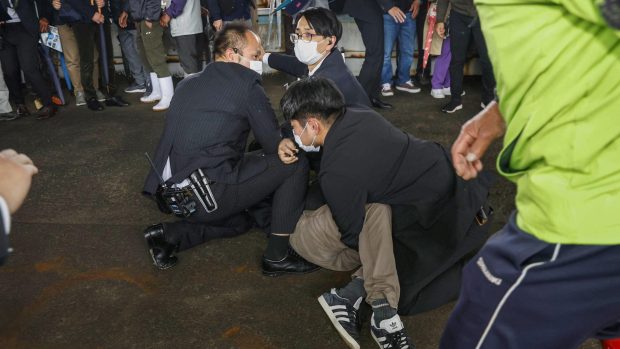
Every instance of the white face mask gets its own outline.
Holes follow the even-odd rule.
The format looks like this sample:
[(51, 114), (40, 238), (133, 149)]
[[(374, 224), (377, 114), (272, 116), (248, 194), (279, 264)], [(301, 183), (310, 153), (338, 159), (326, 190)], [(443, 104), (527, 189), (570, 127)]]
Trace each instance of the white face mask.
[(249, 68), (254, 71), (260, 75), (262, 75), (263, 71), (263, 63), (264, 62), (260, 61), (251, 60), (239, 54), (239, 57), (248, 61), (249, 61), (250, 65)]
[(298, 134), (297, 136), (293, 131), (295, 141), (300, 148), (306, 152), (319, 152), (320, 150), (320, 146), (316, 147), (314, 146), (314, 142), (316, 138), (316, 134), (314, 137), (310, 145), (308, 146), (303, 144), (301, 138), (301, 136), (305, 130), (308, 125), (308, 123), (307, 122), (299, 136)]
[(296, 58), (301, 62), (307, 65), (311, 65), (317, 63), (322, 57), (323, 59), (323, 54), (318, 52), (317, 48), (319, 43), (314, 41), (306, 42), (301, 39), (298, 39), (295, 44), (294, 50)]

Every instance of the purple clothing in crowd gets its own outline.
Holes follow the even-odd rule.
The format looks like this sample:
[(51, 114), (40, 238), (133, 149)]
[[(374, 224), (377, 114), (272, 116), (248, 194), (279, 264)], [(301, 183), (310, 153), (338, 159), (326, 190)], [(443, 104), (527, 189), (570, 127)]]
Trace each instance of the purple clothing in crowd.
[(171, 0), (171, 3), (169, 7), (165, 9), (165, 11), (170, 17), (175, 18), (182, 14), (184, 8), (187, 1), (188, 0)]
[(449, 37), (443, 40), (441, 55), (438, 56), (435, 60), (434, 70), (431, 82), (432, 86), (432, 89), (450, 88), (450, 75), (449, 70), (451, 59), (450, 39)]

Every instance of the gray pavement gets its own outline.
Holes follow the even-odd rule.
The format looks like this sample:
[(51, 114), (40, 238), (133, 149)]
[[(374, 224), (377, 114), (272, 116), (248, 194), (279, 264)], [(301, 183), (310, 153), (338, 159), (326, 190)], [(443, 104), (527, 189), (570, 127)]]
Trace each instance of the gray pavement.
[[(67, 106), (53, 119), (38, 122), (33, 116), (0, 124), (0, 149), (11, 147), (31, 156), (40, 169), (26, 203), (14, 217), (11, 238), (15, 251), (6, 265), (0, 268), (0, 348), (346, 348), (315, 299), (331, 287), (344, 285), (349, 279), (348, 273), (322, 270), (308, 275), (271, 278), (261, 276), (259, 262), (266, 243), (265, 233), (256, 230), (232, 239), (215, 241), (179, 254), (180, 263), (172, 270), (158, 271), (151, 264), (141, 232), (148, 224), (172, 220), (139, 194), (148, 168), (143, 152), (153, 152), (162, 129), (165, 114), (151, 112), (150, 105), (140, 104), (137, 95), (126, 95), (132, 106), (125, 108), (111, 108), (95, 113), (83, 107)], [(396, 109), (382, 114), (396, 125), (419, 137), (431, 139), (449, 146), (458, 133), (461, 124), (479, 110), (479, 81), (466, 81), (465, 109), (449, 116), (438, 111), (444, 101), (430, 98), (428, 88), (416, 95), (397, 92), (396, 96), (385, 100), (394, 103)], [(440, 335), (453, 305), (449, 304), (430, 312), (404, 318), (404, 322), (418, 349), (437, 348)], [(513, 208), (514, 187), (501, 178), (490, 196), (497, 213), (496, 228), (502, 225)], [(265, 77), (265, 86), (277, 113), (285, 76)], [(375, 348), (366, 322), (363, 329), (362, 348)], [(601, 347), (591, 340), (581, 348), (595, 349)], [(486, 162), (487, 168), (494, 168), (491, 155)], [(489, 153), (496, 154), (499, 149), (498, 143)]]

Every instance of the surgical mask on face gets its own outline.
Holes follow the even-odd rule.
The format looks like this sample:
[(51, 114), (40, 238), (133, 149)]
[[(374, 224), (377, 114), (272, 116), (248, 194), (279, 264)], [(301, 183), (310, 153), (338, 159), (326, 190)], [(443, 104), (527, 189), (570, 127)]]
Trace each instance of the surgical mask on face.
[(318, 42), (313, 41), (309, 42), (306, 42), (301, 39), (298, 39), (295, 44), (294, 50), (296, 58), (301, 62), (307, 65), (311, 65), (316, 63), (323, 57), (323, 53), (318, 53)]
[(263, 71), (263, 63), (264, 62), (260, 61), (251, 60), (239, 54), (239, 57), (248, 61), (249, 61), (250, 65), (249, 68), (256, 72), (260, 75), (262, 75)]
[(316, 134), (314, 137), (310, 145), (305, 145), (302, 143), (301, 136), (305, 131), (308, 125), (308, 123), (307, 122), (299, 136), (298, 134), (297, 136), (293, 131), (295, 141), (300, 148), (306, 152), (319, 152), (320, 150), (320, 146), (316, 147), (314, 146), (314, 142), (316, 138)]

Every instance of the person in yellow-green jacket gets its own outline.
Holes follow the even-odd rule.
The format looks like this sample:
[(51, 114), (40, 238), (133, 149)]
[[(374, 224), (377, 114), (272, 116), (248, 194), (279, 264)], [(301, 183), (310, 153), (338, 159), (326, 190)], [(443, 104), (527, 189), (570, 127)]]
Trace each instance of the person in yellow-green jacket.
[(440, 348), (520, 348), (576, 348), (588, 338), (620, 338), (620, 0), (475, 0), (497, 82), (498, 103), (494, 102), (465, 124), (452, 148), (453, 162), (457, 174), (465, 179), (475, 178), (482, 168), (481, 158), (493, 140), (504, 134), (504, 147), (498, 158), (498, 171), (517, 184), (516, 210), (505, 227), (492, 237), (464, 269), (460, 297), (442, 336)]

